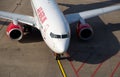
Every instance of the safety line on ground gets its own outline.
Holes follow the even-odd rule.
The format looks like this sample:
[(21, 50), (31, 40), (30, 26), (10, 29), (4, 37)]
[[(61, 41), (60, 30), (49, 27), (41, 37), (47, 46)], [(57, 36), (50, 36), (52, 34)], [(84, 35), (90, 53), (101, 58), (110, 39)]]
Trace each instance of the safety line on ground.
[(84, 61), (80, 66), (77, 71), (77, 73), (81, 70), (86, 63)]
[(120, 66), (120, 61), (115, 67), (110, 76), (110, 77), (114, 77), (114, 75), (117, 70)]
[(76, 76), (77, 77), (79, 77), (79, 75), (72, 62), (73, 61), (69, 61), (72, 68)]
[(104, 63), (100, 63), (96, 68), (94, 72), (92, 73), (91, 77), (95, 77), (96, 74), (103, 64)]
[[(76, 77), (80, 77), (77, 71), (80, 69), (76, 70), (76, 68), (74, 66), (73, 62), (72, 64), (72, 59), (70, 57), (68, 60), (76, 76)], [(68, 56), (69, 56), (68, 52), (67, 55)]]
[(62, 64), (60, 60), (57, 60), (58, 65), (63, 76), (63, 77), (67, 77), (67, 76), (64, 69)]

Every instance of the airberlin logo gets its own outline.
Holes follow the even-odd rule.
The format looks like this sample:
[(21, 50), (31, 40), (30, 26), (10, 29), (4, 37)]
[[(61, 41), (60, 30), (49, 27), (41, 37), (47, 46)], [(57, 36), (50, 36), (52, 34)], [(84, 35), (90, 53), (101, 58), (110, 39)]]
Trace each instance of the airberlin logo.
[(47, 18), (42, 8), (40, 7), (41, 8), (37, 9), (38, 15), (42, 24), (47, 20)]

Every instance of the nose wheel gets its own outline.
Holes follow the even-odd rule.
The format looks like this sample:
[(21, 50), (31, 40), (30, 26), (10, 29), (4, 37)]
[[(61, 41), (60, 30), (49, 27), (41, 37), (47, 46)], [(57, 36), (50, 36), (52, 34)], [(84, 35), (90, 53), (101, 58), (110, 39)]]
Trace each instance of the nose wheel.
[(62, 54), (61, 54), (54, 53), (55, 59), (58, 60), (63, 59), (67, 59), (71, 57), (66, 53)]
[(60, 60), (62, 58), (63, 54), (61, 54), (53, 53), (53, 55), (56, 60)]
[(61, 56), (62, 54), (53, 53), (54, 57), (56, 60), (60, 60), (61, 58)]
[(56, 54), (56, 60), (58, 60), (62, 58), (60, 57), (64, 54)]

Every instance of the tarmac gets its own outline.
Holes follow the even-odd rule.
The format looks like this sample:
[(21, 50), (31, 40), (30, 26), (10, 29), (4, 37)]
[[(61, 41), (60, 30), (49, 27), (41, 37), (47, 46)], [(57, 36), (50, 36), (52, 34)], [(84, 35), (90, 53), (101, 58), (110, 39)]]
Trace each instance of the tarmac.
[[(30, 34), (24, 36), (22, 40), (20, 41), (13, 41), (9, 39), (6, 35), (6, 29), (7, 25), (11, 22), (9, 20), (1, 19), (0, 20), (0, 77), (120, 77), (120, 11), (117, 11), (106, 14), (86, 20), (93, 28), (94, 32), (94, 36), (91, 40), (87, 41), (83, 41), (78, 39), (76, 35), (76, 27), (77, 23), (72, 24), (70, 25), (71, 29), (71, 40), (70, 45), (68, 50), (68, 54), (72, 57), (68, 59), (65, 59), (67, 58), (57, 61), (56, 61), (52, 53), (52, 50), (50, 50), (43, 40), (39, 31), (35, 30)], [(57, 0), (57, 4), (58, 3), (60, 8), (63, 12), (65, 14), (73, 13), (87, 10), (99, 8), (108, 6), (116, 4), (120, 4), (120, 0)], [(0, 9), (1, 11), (5, 11), (22, 14), (29, 15), (33, 16), (31, 5), (29, 0), (1, 0), (0, 3)], [(60, 67), (63, 68), (63, 73), (60, 68)], [(64, 75), (62, 74), (65, 73)]]

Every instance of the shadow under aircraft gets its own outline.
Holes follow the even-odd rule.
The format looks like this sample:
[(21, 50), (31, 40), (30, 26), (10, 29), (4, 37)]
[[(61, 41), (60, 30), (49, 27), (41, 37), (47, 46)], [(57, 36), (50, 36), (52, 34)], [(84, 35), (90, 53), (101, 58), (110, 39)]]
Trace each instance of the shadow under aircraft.
[[(86, 41), (80, 40), (77, 38), (76, 31), (77, 22), (73, 24), (70, 25), (71, 29), (71, 41), (68, 51), (68, 53), (71, 57), (72, 58), (68, 60), (73, 60), (81, 62), (84, 62), (90, 64), (98, 64), (103, 62), (107, 60), (118, 53), (120, 49), (120, 44), (117, 38), (113, 33), (115, 31), (116, 31), (120, 30), (120, 23), (113, 24), (111, 23), (106, 24), (98, 17), (93, 17), (95, 18), (91, 18), (87, 20), (86, 19), (87, 23), (88, 23), (93, 27), (94, 33), (94, 37), (90, 40)], [(59, 5), (68, 7), (69, 8), (64, 11), (64, 14), (67, 14), (79, 12), (89, 10), (105, 7), (116, 4), (120, 3), (120, 1), (118, 0), (108, 0), (110, 1), (99, 2), (101, 3), (86, 4), (82, 4), (76, 5), (70, 4), (58, 3)]]

